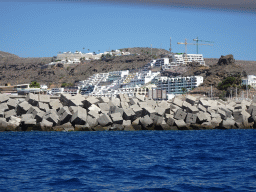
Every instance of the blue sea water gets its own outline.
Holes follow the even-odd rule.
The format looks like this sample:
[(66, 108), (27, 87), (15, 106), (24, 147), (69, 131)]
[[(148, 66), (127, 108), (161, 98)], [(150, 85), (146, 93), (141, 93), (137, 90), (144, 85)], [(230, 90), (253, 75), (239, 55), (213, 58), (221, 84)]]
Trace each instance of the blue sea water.
[(0, 191), (4, 192), (17, 191), (131, 191), (135, 192), (140, 191), (239, 191), (256, 191), (256, 130), (201, 130), (197, 131), (165, 131), (107, 132), (0, 132)]

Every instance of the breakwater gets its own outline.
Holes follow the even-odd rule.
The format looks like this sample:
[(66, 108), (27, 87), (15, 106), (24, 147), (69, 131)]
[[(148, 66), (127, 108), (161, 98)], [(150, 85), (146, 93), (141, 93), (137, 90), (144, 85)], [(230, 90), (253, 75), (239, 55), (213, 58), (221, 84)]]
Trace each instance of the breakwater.
[(239, 128), (246, 129), (255, 127), (256, 115), (256, 103), (245, 101), (237, 101), (225, 102), (221, 100), (213, 100), (202, 98), (198, 98), (189, 95), (180, 98), (176, 97), (170, 101), (156, 101), (146, 98), (142, 95), (137, 95), (133, 98), (129, 98), (126, 94), (122, 94), (115, 98), (102, 97), (98, 98), (90, 96), (86, 98), (79, 94), (75, 96), (67, 94), (63, 94), (58, 98), (52, 98), (48, 95), (39, 95), (30, 93), (24, 98), (19, 97), (15, 98), (4, 94), (0, 94), (0, 131), (29, 131), (33, 130), (44, 131), (110, 131), (125, 130), (129, 131), (138, 130), (177, 130), (210, 129), (234, 129)]

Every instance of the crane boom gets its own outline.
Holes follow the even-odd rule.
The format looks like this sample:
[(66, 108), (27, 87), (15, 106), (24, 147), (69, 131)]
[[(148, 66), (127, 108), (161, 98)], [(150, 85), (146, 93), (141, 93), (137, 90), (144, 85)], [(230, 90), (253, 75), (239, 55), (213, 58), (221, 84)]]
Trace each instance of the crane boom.
[(212, 46), (214, 45), (208, 44), (198, 44), (199, 41), (202, 42), (215, 43), (213, 41), (209, 41), (199, 40), (198, 37), (195, 39), (192, 40), (195, 41), (196, 41), (197, 49), (197, 55), (198, 53), (198, 45), (208, 45)]

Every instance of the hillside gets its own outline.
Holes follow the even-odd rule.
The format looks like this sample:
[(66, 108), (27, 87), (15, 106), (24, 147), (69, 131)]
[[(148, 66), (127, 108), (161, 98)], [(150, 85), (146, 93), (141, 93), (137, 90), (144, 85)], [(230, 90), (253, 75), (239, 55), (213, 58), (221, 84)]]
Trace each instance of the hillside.
[[(122, 51), (128, 51), (134, 55), (116, 57), (110, 58), (103, 61), (98, 60), (92, 61), (86, 61), (81, 64), (64, 66), (62, 65), (44, 67), (51, 62), (52, 58), (21, 58), (10, 53), (0, 52), (1, 55), (0, 60), (0, 85), (5, 85), (6, 83), (15, 84), (29, 83), (32, 81), (36, 81), (42, 84), (46, 84), (52, 87), (60, 86), (63, 83), (69, 83), (73, 84), (78, 81), (87, 79), (87, 78), (96, 73), (101, 73), (118, 70), (127, 70), (134, 71), (142, 67), (153, 58), (159, 58), (168, 54), (168, 50), (152, 48), (152, 57), (151, 54), (151, 48), (141, 48), (138, 47), (134, 48), (123, 48)], [(235, 61), (235, 64), (239, 66), (249, 74), (256, 74), (255, 61)], [(209, 70), (206, 68), (197, 69), (199, 68), (190, 68), (188, 67), (184, 75), (199, 74), (206, 76)], [(214, 59), (205, 59), (208, 66), (213, 66), (217, 63), (219, 59), (212, 58)], [(210, 83), (215, 82), (214, 78), (208, 82)], [(214, 66), (210, 70), (211, 71), (216, 71)], [(227, 68), (226, 71), (231, 70)]]

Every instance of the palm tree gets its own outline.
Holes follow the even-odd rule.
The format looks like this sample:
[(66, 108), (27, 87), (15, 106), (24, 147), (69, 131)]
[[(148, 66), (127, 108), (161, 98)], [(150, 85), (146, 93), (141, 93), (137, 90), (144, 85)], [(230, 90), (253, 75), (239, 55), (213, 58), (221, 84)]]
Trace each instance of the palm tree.
[(184, 87), (181, 88), (183, 93), (184, 95), (187, 91), (188, 90)]
[(90, 50), (91, 49), (88, 49), (88, 53)]
[(84, 54), (84, 49), (85, 49), (83, 46), (83, 52)]

